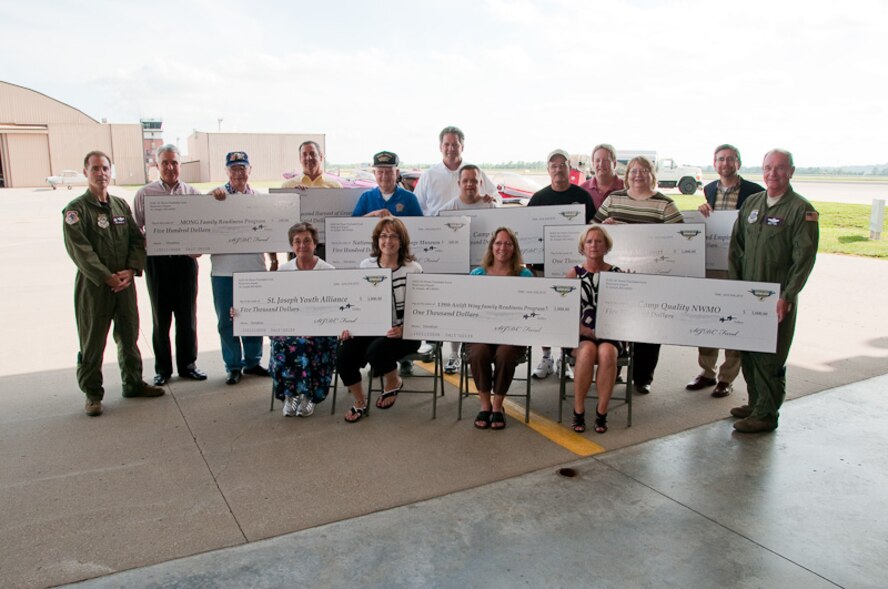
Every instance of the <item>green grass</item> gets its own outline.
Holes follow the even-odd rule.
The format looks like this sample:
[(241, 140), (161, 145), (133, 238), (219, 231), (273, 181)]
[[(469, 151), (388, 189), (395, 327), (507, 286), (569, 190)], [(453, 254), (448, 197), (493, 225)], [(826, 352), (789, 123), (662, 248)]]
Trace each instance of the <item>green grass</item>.
[[(819, 252), (861, 256), (888, 259), (888, 229), (883, 228), (881, 241), (869, 240), (869, 226), (871, 211), (870, 205), (862, 204), (850, 204), (823, 202), (812, 202), (819, 213), (820, 233)], [(671, 196), (681, 210), (695, 210), (702, 202), (702, 195), (679, 195)]]

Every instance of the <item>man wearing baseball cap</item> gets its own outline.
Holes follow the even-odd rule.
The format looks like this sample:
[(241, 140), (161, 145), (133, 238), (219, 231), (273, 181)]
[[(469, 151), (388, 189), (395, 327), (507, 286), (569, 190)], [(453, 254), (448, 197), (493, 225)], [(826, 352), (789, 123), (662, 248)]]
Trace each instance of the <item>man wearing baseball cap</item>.
[[(570, 183), (570, 163), (569, 154), (560, 148), (549, 153), (547, 160), (547, 170), (551, 180), (550, 185), (534, 193), (527, 206), (546, 206), (576, 204), (583, 204), (585, 208), (585, 223), (590, 223), (595, 214), (596, 210), (590, 194), (582, 188)], [(540, 379), (545, 378), (555, 370), (550, 348), (542, 347), (543, 356), (533, 372), (533, 377)], [(541, 275), (544, 269), (542, 265), (538, 265), (533, 269)], [(565, 367), (568, 372), (567, 377), (572, 379), (572, 372), (569, 366)]]
[[(260, 364), (262, 353), (262, 336), (235, 336), (233, 332), (233, 322), (230, 311), (233, 306), (233, 273), (238, 272), (266, 272), (266, 264), (263, 252), (240, 254), (211, 254), (211, 282), (217, 319), (217, 326), (221, 342), (221, 349), (226, 372), (226, 384), (234, 385), (240, 382), (243, 374), (268, 377), (270, 372)], [(228, 194), (257, 194), (248, 183), (251, 167), (248, 154), (243, 151), (235, 151), (226, 154), (226, 170), (229, 178), (229, 182), (211, 191), (216, 200), (224, 200)], [(273, 270), (277, 267), (276, 254), (270, 254)]]
[(378, 217), (393, 216), (423, 216), (422, 210), (415, 195), (397, 184), (399, 172), (399, 158), (394, 152), (382, 151), (373, 156), (373, 172), (378, 186), (363, 193), (360, 197), (353, 212), (352, 216), (374, 216)]

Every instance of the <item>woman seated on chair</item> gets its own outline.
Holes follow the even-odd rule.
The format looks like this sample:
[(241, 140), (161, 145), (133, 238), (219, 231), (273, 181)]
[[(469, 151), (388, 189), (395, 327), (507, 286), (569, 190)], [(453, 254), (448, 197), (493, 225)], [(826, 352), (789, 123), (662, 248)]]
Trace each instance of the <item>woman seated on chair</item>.
[[(270, 367), (275, 395), (284, 400), (283, 413), (284, 417), (297, 416), (306, 417), (312, 415), (316, 405), (326, 398), (334, 371), (338, 338), (326, 336), (317, 337), (305, 336), (271, 336), (271, 360)], [(331, 265), (315, 255), (318, 242), (318, 232), (311, 223), (299, 223), (289, 228), (288, 237), (295, 257), (282, 265), (278, 271), (299, 271), (333, 269)]]
[[(503, 402), (513, 379), (517, 363), (524, 351), (524, 347), (500, 344), (472, 343), (467, 345), (469, 362), (481, 405), (481, 410), (477, 415), (474, 422), (475, 428), (501, 430), (506, 426), (503, 410)], [(532, 272), (525, 267), (517, 238), (512, 229), (501, 227), (493, 232), (480, 266), (472, 271), (471, 275), (508, 276), (532, 277)]]
[(621, 272), (619, 268), (604, 262), (604, 256), (612, 250), (613, 243), (611, 237), (602, 227), (595, 225), (588, 228), (579, 238), (578, 251), (585, 256), (584, 265), (575, 267), (566, 274), (567, 278), (581, 278), (580, 345), (571, 351), (571, 355), (576, 359), (574, 373), (574, 413), (573, 428), (576, 433), (586, 432), (585, 413), (585, 399), (592, 382), (597, 363), (596, 385), (598, 396), (594, 426), (596, 432), (604, 434), (607, 430), (607, 418), (608, 404), (614, 388), (618, 358), (625, 348), (624, 342), (599, 339), (595, 332), (598, 288), (601, 272)]
[(342, 344), (337, 362), (338, 374), (354, 397), (354, 403), (345, 416), (346, 422), (353, 423), (361, 419), (366, 411), (366, 403), (360, 370), (369, 362), (374, 376), (383, 375), (383, 393), (377, 398), (376, 407), (380, 409), (388, 409), (394, 405), (398, 393), (403, 385), (403, 380), (398, 376), (397, 367), (398, 360), (418, 350), (421, 342), (402, 339), (402, 329), (405, 301), (407, 274), (421, 273), (422, 269), (411, 254), (408, 231), (402, 221), (396, 217), (385, 217), (377, 224), (372, 233), (372, 257), (361, 261), (360, 268), (390, 268), (392, 272), (392, 328), (383, 336), (353, 336), (346, 329), (341, 336)]

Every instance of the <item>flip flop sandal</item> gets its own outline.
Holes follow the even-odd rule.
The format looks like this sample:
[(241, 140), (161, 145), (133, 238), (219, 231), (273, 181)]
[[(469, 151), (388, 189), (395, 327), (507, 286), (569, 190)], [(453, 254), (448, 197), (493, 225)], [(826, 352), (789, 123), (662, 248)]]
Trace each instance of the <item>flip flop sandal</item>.
[[(355, 423), (365, 416), (366, 412), (366, 407), (362, 407), (352, 406), (345, 416), (345, 421), (348, 423)], [(349, 419), (350, 416), (357, 416), (352, 419)]]
[(403, 387), (405, 382), (401, 379), (398, 385), (395, 389), (388, 391), (383, 392), (377, 399), (375, 404), (376, 408), (383, 410), (390, 409), (395, 403), (394, 399), (390, 404), (384, 405), (383, 403), (386, 399), (391, 398), (396, 398), (398, 394)]
[(490, 426), (492, 430), (501, 430), (506, 427), (506, 423), (503, 412), (491, 412), (490, 422)]
[[(479, 429), (486, 429), (490, 428), (491, 424), (491, 411), (480, 411), (476, 416), (474, 423), (474, 426)], [(478, 424), (483, 422), (483, 426)]]

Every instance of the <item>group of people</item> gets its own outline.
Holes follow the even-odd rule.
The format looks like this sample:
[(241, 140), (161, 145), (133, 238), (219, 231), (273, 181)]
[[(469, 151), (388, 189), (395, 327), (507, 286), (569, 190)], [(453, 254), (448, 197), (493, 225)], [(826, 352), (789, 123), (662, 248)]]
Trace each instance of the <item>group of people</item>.
[[(397, 362), (420, 348), (421, 343), (401, 338), (407, 274), (423, 271), (411, 253), (408, 231), (398, 217), (497, 206), (496, 186), (479, 167), (463, 162), (464, 133), (456, 127), (445, 127), (438, 136), (442, 160), (421, 174), (412, 192), (399, 185), (399, 157), (386, 150), (373, 156), (373, 172), (378, 186), (361, 194), (352, 215), (380, 217), (371, 237), (373, 254), (360, 267), (391, 268), (393, 281), (392, 328), (382, 337), (351, 336), (346, 330), (339, 338), (306, 336), (272, 337), (269, 369), (261, 365), (262, 339), (233, 336), (233, 273), (267, 269), (285, 271), (329, 269), (315, 227), (299, 222), (289, 229), (290, 260), (279, 266), (276, 253), (211, 255), (213, 293), (228, 384), (237, 384), (245, 374), (271, 378), (274, 392), (284, 400), (284, 416), (308, 416), (325, 397), (335, 370), (354, 398), (344, 420), (354, 424), (367, 413), (360, 370), (369, 363), (374, 374), (382, 376), (384, 390), (375, 403), (380, 410), (392, 407), (412, 366)], [(101, 362), (108, 330), (113, 320), (125, 396), (160, 396), (173, 373), (170, 327), (176, 317), (176, 366), (179, 377), (204, 381), (207, 375), (196, 366), (197, 256), (146, 256), (144, 233), (145, 196), (200, 193), (179, 179), (179, 151), (174, 145), (163, 145), (156, 154), (161, 179), (138, 190), (131, 213), (126, 201), (108, 194), (111, 163), (106, 153), (91, 151), (83, 161), (89, 189), (63, 209), (65, 244), (77, 267), (75, 301), (80, 347), (77, 372), (89, 416), (101, 415), (103, 394)], [(729, 278), (780, 283), (778, 343), (776, 354), (726, 351), (724, 363), (716, 370), (718, 350), (699, 349), (700, 373), (686, 386), (690, 391), (713, 387), (713, 397), (727, 397), (741, 368), (748, 385), (749, 403), (731, 409), (738, 432), (758, 432), (775, 430), (785, 392), (785, 364), (793, 333), (797, 298), (814, 264), (818, 237), (818, 212), (789, 185), (794, 169), (791, 153), (776, 149), (765, 154), (763, 169), (765, 188), (740, 177), (740, 150), (727, 144), (716, 147), (713, 164), (720, 178), (703, 188), (707, 200), (698, 208), (704, 216), (715, 210), (739, 209), (730, 250)], [(599, 339), (594, 333), (599, 273), (622, 270), (604, 261), (613, 244), (605, 225), (619, 223), (680, 223), (683, 219), (673, 200), (658, 191), (654, 164), (642, 156), (628, 162), (624, 178), (616, 176), (616, 153), (612, 145), (600, 144), (591, 152), (594, 176), (580, 186), (570, 183), (570, 157), (564, 150), (552, 150), (546, 161), (551, 184), (534, 194), (527, 206), (584, 204), (587, 227), (577, 245), (585, 261), (567, 274), (581, 281), (582, 308), (578, 346), (570, 351), (574, 366), (557, 366), (574, 380), (574, 432), (586, 432), (585, 401), (594, 379), (598, 395), (593, 429), (606, 432), (608, 403), (619, 376), (616, 359), (627, 351), (627, 343)], [(481, 403), (474, 427), (496, 430), (506, 427), (502, 405), (523, 350), (512, 346), (474, 343), (465, 348)], [(516, 236), (507, 226), (492, 233), (482, 262), (472, 275), (533, 276), (544, 268), (524, 265)], [(143, 382), (141, 357), (136, 345), (138, 322), (133, 281), (144, 270), (152, 307), (155, 384)], [(318, 144), (308, 140), (299, 149), (303, 174), (284, 183), (285, 188), (334, 188), (341, 184), (323, 174), (323, 154)], [(220, 201), (230, 194), (256, 194), (249, 185), (250, 157), (243, 151), (226, 154), (227, 183), (211, 192)], [(633, 376), (637, 394), (650, 394), (659, 355), (659, 344), (634, 344)], [(532, 375), (542, 380), (557, 370), (550, 348), (543, 348), (543, 356)], [(445, 372), (453, 373), (461, 368), (460, 342), (451, 342)]]

